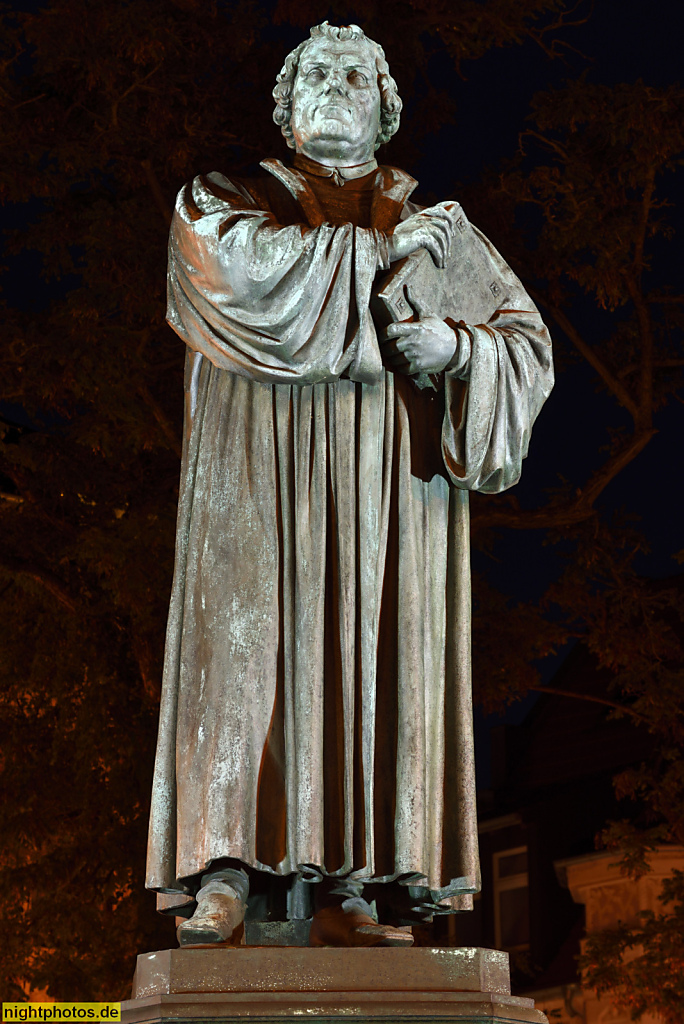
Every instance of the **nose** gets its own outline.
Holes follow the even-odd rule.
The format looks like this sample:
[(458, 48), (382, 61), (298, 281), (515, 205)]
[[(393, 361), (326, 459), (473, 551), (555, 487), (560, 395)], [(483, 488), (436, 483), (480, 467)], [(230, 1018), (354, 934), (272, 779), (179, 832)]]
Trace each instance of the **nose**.
[(334, 91), (342, 95), (346, 94), (346, 80), (341, 71), (332, 71), (329, 76), (326, 83), (326, 91), (329, 93)]

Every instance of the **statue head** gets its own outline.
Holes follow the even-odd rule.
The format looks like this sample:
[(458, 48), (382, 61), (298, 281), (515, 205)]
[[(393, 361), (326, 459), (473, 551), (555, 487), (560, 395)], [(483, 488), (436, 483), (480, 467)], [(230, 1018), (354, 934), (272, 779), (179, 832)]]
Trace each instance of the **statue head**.
[(289, 146), (322, 163), (357, 164), (369, 160), (378, 146), (389, 140), (398, 129), (402, 104), (382, 49), (357, 26), (333, 27), (327, 21), (310, 29), (310, 36), (287, 56), (272, 94), (277, 104), (272, 118), (280, 126)]

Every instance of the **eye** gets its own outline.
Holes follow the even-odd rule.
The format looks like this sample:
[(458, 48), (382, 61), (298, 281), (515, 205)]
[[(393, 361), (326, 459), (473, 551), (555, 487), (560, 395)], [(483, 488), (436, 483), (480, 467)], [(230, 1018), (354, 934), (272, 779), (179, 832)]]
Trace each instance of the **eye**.
[(318, 81), (322, 80), (325, 76), (323, 70), (320, 68), (312, 68), (307, 74), (307, 79), (314, 81)]
[(348, 78), (349, 83), (358, 87), (362, 87), (368, 85), (368, 79), (363, 73), (357, 70), (354, 70), (349, 73)]

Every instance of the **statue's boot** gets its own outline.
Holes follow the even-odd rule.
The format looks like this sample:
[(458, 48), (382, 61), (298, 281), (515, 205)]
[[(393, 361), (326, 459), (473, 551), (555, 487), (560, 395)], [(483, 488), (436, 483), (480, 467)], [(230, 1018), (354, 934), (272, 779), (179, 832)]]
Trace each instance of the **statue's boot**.
[(177, 937), (180, 947), (226, 944), (224, 945), (239, 945), (242, 939), (246, 902), (235, 889), (223, 881), (212, 881), (197, 893), (197, 907), (192, 917), (182, 922), (177, 929)]
[(341, 947), (398, 946), (407, 947), (412, 945), (414, 940), (410, 930), (376, 923), (371, 916), (356, 909), (345, 910), (342, 906), (329, 906), (318, 910), (313, 916), (309, 939), (309, 946), (316, 947), (326, 946)]

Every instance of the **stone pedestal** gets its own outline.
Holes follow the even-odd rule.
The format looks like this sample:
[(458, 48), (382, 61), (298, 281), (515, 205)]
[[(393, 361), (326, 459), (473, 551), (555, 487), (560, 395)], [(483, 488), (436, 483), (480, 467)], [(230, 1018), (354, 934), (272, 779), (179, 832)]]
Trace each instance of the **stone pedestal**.
[(138, 956), (131, 1000), (122, 1004), (122, 1024), (225, 1022), (241, 1022), (247, 1017), (267, 1022), (279, 1022), (286, 1018), (304, 1018), (332, 1022), (353, 1018), (360, 1022), (428, 1024), (431, 1020), (446, 1024), (549, 1024), (544, 1014), (535, 1009), (532, 999), (510, 995), (508, 954), (479, 948), (355, 948), (235, 947), (163, 950)]

